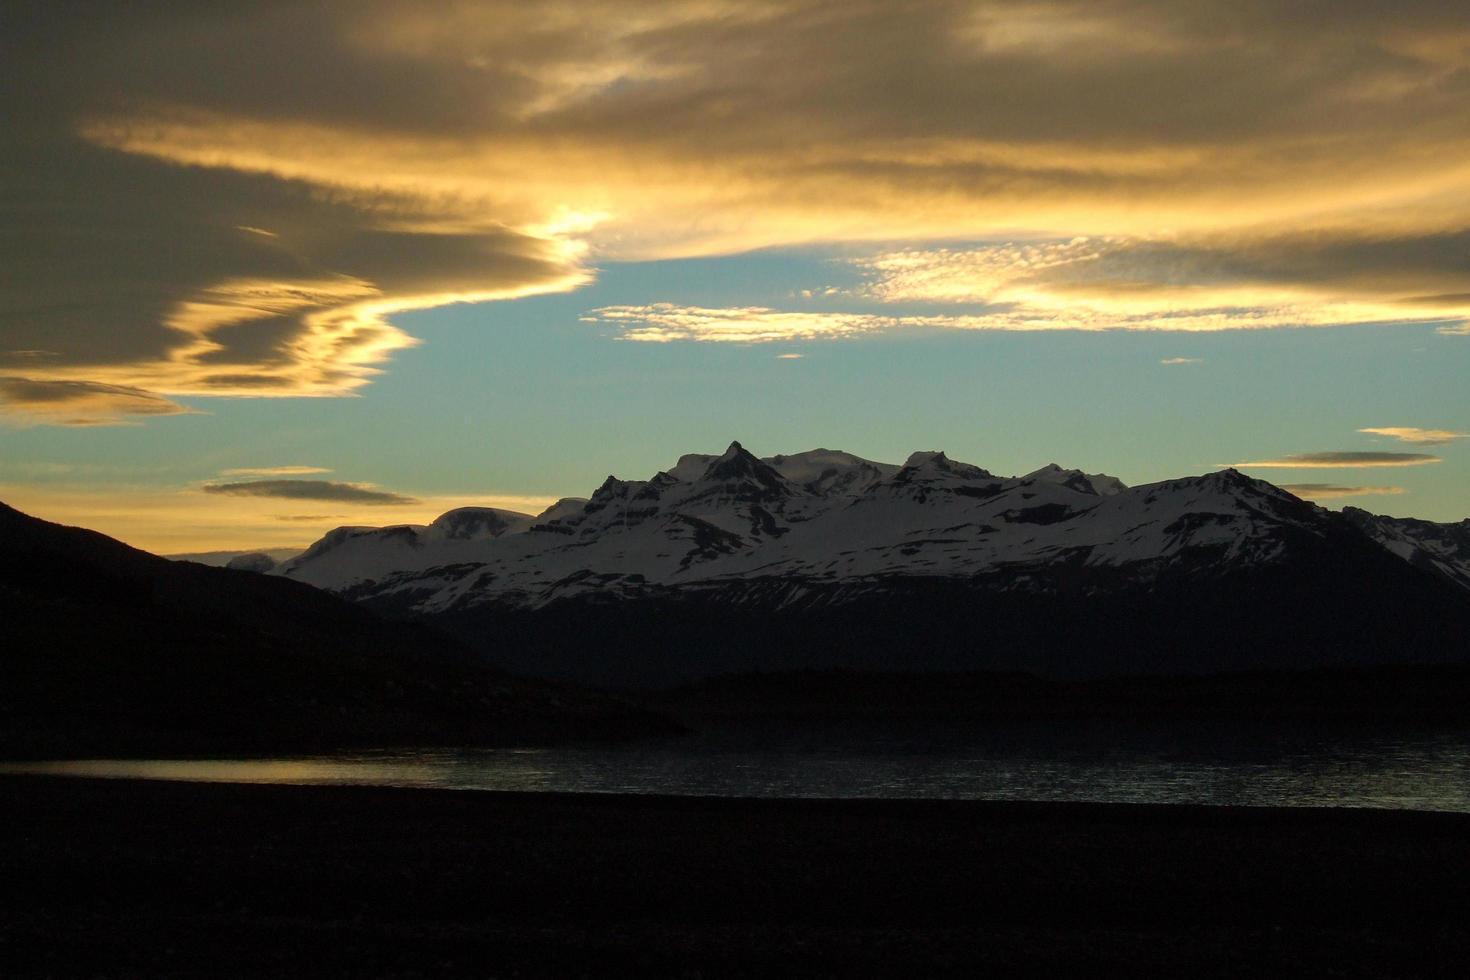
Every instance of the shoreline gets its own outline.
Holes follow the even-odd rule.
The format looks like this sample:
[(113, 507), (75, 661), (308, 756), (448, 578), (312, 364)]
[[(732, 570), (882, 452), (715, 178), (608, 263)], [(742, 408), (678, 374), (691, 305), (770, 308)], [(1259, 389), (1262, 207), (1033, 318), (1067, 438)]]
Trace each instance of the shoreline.
[(0, 972), (9, 977), (106, 975), (610, 975), (964, 975), (985, 967), (1012, 975), (1087, 974), (1230, 976), (1253, 970), (1351, 976), (1457, 976), (1470, 954), (1470, 814), (1382, 809), (935, 800), (721, 798), (589, 793), (561, 794), (358, 786), (278, 785), (0, 775), (0, 866), (12, 896), (0, 905)]
[[(771, 806), (869, 806), (905, 809), (917, 807), (994, 809), (1041, 814), (1047, 811), (1080, 811), (1074, 816), (1103, 816), (1108, 810), (1139, 819), (1156, 810), (1175, 818), (1224, 811), (1239, 817), (1266, 818), (1304, 812), (1314, 814), (1418, 814), (1466, 819), (1470, 835), (1470, 809), (1362, 804), (1280, 804), (1082, 799), (1012, 799), (993, 797), (771, 795), (552, 789), (519, 790), (467, 785), (454, 786), (410, 783), (211, 778), (123, 773), (58, 772), (23, 768), (32, 765), (128, 762), (135, 760), (100, 757), (96, 759), (56, 760), (0, 760), (0, 781), (37, 779), (73, 782), (163, 784), (203, 787), (356, 791), (422, 794), (479, 795), (517, 804), (549, 803), (621, 807), (646, 805)], [(137, 760), (150, 763), (237, 762), (291, 762), (312, 760), (314, 756), (269, 757), (213, 757)]]

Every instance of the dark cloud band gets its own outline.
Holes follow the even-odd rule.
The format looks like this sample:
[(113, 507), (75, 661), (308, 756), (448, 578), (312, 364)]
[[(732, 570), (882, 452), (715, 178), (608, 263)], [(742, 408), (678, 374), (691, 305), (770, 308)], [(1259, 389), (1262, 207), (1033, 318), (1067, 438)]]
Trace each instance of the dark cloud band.
[(233, 496), (326, 501), (369, 504), (411, 504), (417, 502), (415, 498), (354, 484), (312, 480), (262, 480), (208, 485), (202, 488), (205, 493)]

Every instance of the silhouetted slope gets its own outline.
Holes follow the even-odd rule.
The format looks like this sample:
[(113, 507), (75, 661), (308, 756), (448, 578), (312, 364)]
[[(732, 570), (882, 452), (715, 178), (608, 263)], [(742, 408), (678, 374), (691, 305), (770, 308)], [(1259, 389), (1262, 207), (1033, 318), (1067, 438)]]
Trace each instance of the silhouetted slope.
[(482, 665), (476, 655), (424, 626), (389, 622), (319, 590), (283, 579), (157, 558), (94, 532), (42, 522), (0, 504), (0, 617), (5, 633), (0, 708), (0, 750), (8, 754), (46, 752), (204, 751), (349, 745), (518, 741), (658, 729), (663, 723), (610, 699), (509, 677)]

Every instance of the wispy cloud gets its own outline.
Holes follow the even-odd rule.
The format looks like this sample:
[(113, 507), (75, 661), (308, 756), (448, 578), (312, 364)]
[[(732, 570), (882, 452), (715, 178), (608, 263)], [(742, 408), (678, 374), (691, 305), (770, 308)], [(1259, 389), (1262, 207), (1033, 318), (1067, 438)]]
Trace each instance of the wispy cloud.
[(205, 493), (230, 496), (330, 501), (349, 503), (378, 504), (413, 504), (419, 502), (414, 498), (373, 488), (366, 485), (314, 480), (290, 480), (280, 479), (205, 485), (201, 488)]
[(1192, 365), (1204, 363), (1204, 359), (1195, 357), (1170, 357), (1159, 360), (1161, 365), (1169, 366)]
[(322, 467), (303, 465), (285, 465), (269, 467), (243, 467), (220, 470), (220, 476), (228, 477), (233, 476), (295, 476), (330, 473), (332, 469)]
[(794, 360), (801, 359), (805, 356), (800, 353), (783, 353), (776, 355), (776, 359), (781, 360)]
[(46, 424), (83, 427), (135, 424), (138, 418), (190, 414), (192, 410), (151, 392), (132, 387), (84, 381), (49, 381), (23, 377), (0, 377), (0, 417), (8, 416), (12, 421), (22, 424)]
[(1349, 486), (1333, 484), (1311, 483), (1282, 485), (1282, 488), (1300, 498), (1308, 500), (1325, 500), (1364, 496), (1398, 495), (1405, 492), (1404, 488), (1396, 486)]
[[(764, 307), (701, 307), (662, 303), (600, 307), (581, 317), (581, 322), (612, 326), (624, 340), (661, 343), (675, 341), (758, 343), (847, 339), (863, 335), (903, 330), (1031, 332), (1090, 331), (1200, 332), (1313, 325), (1290, 315), (1238, 309), (1181, 310), (1152, 313), (1087, 310), (1080, 306), (1065, 309), (1012, 304), (976, 313), (936, 313), (909, 315), (866, 313), (780, 310)], [(1203, 363), (1203, 358), (1170, 358), (1160, 362), (1167, 365)]]
[(982, 305), (1004, 309), (1020, 320), (1050, 319), (1075, 329), (1209, 331), (1423, 322), (1438, 322), (1453, 330), (1470, 315), (1470, 281), (1461, 259), (1470, 235), (1433, 232), (1414, 238), (1359, 231), (1317, 231), (1288, 235), (1253, 232), (1163, 238), (1111, 237), (994, 244), (967, 248), (912, 248), (854, 260), (869, 279), (863, 292), (879, 301)]
[(1441, 463), (1443, 459), (1435, 455), (1420, 453), (1369, 452), (1353, 451), (1335, 451), (1294, 454), (1265, 459), (1233, 463), (1228, 465), (1245, 468), (1282, 468), (1289, 469), (1407, 467)]
[(862, 314), (785, 312), (762, 307), (709, 308), (655, 303), (641, 306), (613, 306), (598, 308), (581, 318), (583, 322), (607, 324), (616, 328), (624, 339), (642, 342), (697, 341), (753, 343), (841, 338), (879, 330), (901, 324), (899, 318)]
[(1451, 430), (1410, 427), (1370, 427), (1357, 430), (1362, 433), (1380, 435), (1393, 438), (1402, 442), (1430, 446), (1445, 445), (1459, 439), (1470, 438), (1470, 433)]

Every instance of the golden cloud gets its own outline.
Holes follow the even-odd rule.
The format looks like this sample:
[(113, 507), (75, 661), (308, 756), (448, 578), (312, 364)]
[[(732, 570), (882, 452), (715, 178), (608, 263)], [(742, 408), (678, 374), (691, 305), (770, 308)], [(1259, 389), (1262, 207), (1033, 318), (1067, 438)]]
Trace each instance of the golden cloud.
[(1463, 260), (1470, 251), (1470, 234), (1428, 234), (1410, 238), (1323, 232), (1288, 236), (1175, 239), (1075, 238), (1065, 241), (1008, 243), (964, 249), (905, 249), (854, 261), (869, 278), (864, 293), (886, 303), (978, 304), (1002, 307), (1024, 319), (1046, 318), (1069, 321), (1076, 329), (1153, 329), (1194, 331), (1380, 323), (1437, 322), (1453, 332), (1470, 316), (1470, 269)]
[(1371, 427), (1359, 429), (1358, 432), (1386, 436), (1408, 443), (1431, 446), (1445, 445), (1460, 439), (1470, 438), (1470, 433), (1451, 430), (1410, 427)]
[[(1248, 308), (1242, 306), (1164, 309), (1146, 302), (1135, 307), (1120, 303), (1106, 310), (1093, 304), (1034, 306), (1018, 303), (1004, 304), (980, 313), (889, 315), (860, 313), (783, 311), (764, 307), (709, 308), (665, 303), (600, 307), (581, 317), (581, 322), (611, 326), (622, 340), (663, 343), (675, 341), (762, 343), (844, 339), (866, 334), (904, 330), (1036, 332), (1049, 331), (1134, 331), (1199, 333), (1229, 330), (1254, 330), (1305, 326), (1324, 327), (1348, 324), (1396, 322), (1381, 309), (1360, 306)], [(1165, 358), (1164, 365), (1201, 364), (1198, 358)]]
[(712, 308), (681, 306), (665, 302), (642, 306), (614, 306), (599, 308), (581, 318), (583, 322), (606, 324), (615, 327), (623, 339), (642, 342), (664, 342), (684, 340), (722, 342), (751, 343), (840, 338), (901, 325), (898, 318), (858, 314), (783, 312), (761, 307)]
[(220, 470), (220, 476), (224, 477), (237, 476), (295, 476), (321, 474), (332, 472), (330, 468), (305, 465), (284, 465), (267, 467), (239, 467)]
[(1441, 457), (1420, 453), (1366, 452), (1356, 451), (1336, 451), (1294, 454), (1268, 459), (1235, 463), (1229, 465), (1242, 468), (1282, 468), (1293, 469), (1316, 468), (1353, 468), (1408, 467), (1441, 463)]
[[(420, 3), (365, 1), (223, 10), (102, 9), (80, 19), (55, 5), (34, 5), (7, 27), (0, 141), (0, 264), (0, 373), (36, 383), (73, 383), (136, 390), (138, 412), (29, 413), (32, 422), (141, 417), (173, 396), (338, 396), (358, 391), (414, 340), (393, 318), (403, 311), (571, 289), (589, 280), (591, 261), (689, 256), (804, 243), (913, 243), (868, 260), (871, 300), (983, 306), (901, 325), (979, 329), (1202, 330), (1432, 321), (1446, 333), (1470, 333), (1470, 129), (1463, 114), (1470, 68), (1470, 8), (1430, 0), (1292, 9), (1260, 0), (1234, 5), (1227, 19), (1210, 0), (1080, 0), (839, 4), (811, 0)], [(895, 325), (883, 315), (626, 313), (634, 340), (842, 337)], [(979, 239), (1011, 243), (949, 252), (929, 243)]]

